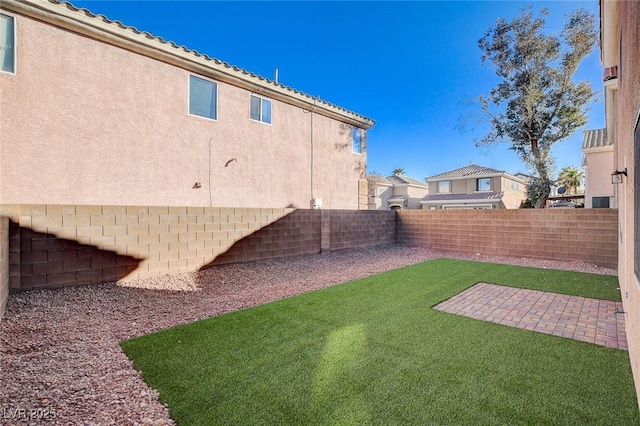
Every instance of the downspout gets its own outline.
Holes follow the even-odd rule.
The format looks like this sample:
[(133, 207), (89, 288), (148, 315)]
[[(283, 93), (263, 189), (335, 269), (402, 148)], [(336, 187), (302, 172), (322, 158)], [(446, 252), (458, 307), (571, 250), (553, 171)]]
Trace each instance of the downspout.
[(314, 187), (314, 113), (317, 100), (314, 96), (314, 108), (310, 112), (310, 156), (311, 154), (310, 163), (310, 191), (311, 197), (310, 202), (312, 208), (315, 198)]

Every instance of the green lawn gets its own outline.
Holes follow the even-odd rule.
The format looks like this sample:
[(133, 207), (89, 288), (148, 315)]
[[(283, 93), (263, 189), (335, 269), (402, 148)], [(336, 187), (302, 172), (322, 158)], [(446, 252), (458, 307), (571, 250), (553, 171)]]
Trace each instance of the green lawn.
[(239, 424), (350, 424), (402, 424), (533, 425), (640, 424), (632, 376), (627, 352), (457, 316), (433, 310), (434, 305), (480, 281), (620, 301), (617, 277), (443, 259), (439, 259), (175, 328), (123, 342), (122, 347), (151, 387), (157, 389), (178, 424), (190, 425)]

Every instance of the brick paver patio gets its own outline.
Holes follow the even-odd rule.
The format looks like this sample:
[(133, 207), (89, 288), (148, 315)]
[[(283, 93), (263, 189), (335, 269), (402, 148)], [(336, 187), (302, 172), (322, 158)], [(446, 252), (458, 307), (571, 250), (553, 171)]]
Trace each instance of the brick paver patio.
[(621, 302), (607, 301), (540, 291), (502, 286), (484, 283), (479, 283), (435, 306), (437, 310), (501, 324), (572, 339), (623, 350), (628, 350), (625, 332), (624, 316)]

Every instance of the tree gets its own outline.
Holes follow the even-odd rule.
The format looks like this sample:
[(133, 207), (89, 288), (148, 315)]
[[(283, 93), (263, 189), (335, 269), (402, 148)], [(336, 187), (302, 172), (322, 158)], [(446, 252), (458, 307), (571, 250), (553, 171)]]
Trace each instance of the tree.
[(405, 172), (406, 171), (402, 168), (397, 168), (393, 170), (392, 174), (395, 175), (403, 175)]
[(510, 23), (500, 17), (478, 42), (483, 53), (482, 60), (483, 65), (489, 60), (495, 67), (495, 71), (501, 82), (491, 90), (488, 97), (479, 96), (479, 101), (483, 114), (490, 124), (492, 130), (481, 139), (475, 141), (477, 146), (488, 146), (507, 141), (524, 163), (537, 174), (541, 182), (536, 186), (543, 191), (536, 204), (537, 209), (545, 206), (549, 193), (553, 168), (552, 145), (570, 136), (587, 123), (587, 104), (595, 97), (588, 82), (574, 82), (572, 78), (582, 60), (591, 53), (597, 40), (593, 16), (583, 9), (576, 10), (569, 18), (559, 36), (543, 34), (547, 9), (542, 9), (540, 17), (534, 18), (528, 6)]
[(536, 208), (541, 201), (543, 206), (545, 205), (552, 186), (555, 183), (552, 181), (545, 181), (539, 178), (535, 178), (529, 182), (526, 186), (526, 199), (522, 207), (525, 208)]
[(576, 194), (576, 189), (580, 186), (582, 182), (584, 177), (584, 173), (580, 171), (575, 167), (569, 166), (564, 168), (560, 171), (557, 183), (568, 188), (569, 194), (573, 193)]

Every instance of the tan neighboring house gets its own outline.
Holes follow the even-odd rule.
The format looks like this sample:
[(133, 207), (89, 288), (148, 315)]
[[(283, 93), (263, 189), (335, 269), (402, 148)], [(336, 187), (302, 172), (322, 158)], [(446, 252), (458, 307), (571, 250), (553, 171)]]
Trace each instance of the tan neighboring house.
[(600, 36), (601, 58), (604, 69), (603, 76), (605, 96), (606, 131), (607, 137), (614, 146), (614, 158), (613, 167), (610, 173), (610, 182), (616, 181), (614, 192), (618, 209), (619, 225), (618, 276), (622, 298), (630, 360), (636, 386), (636, 392), (640, 402), (640, 82), (640, 1), (600, 0)]
[(584, 196), (585, 208), (611, 208), (615, 207), (613, 188), (611, 181), (611, 175), (614, 165), (614, 147), (612, 142), (607, 138), (606, 129), (599, 129), (595, 130), (588, 130), (584, 132), (582, 147), (583, 156), (582, 167), (585, 171), (584, 192)]
[(471, 165), (426, 178), (429, 185), (429, 193), (420, 202), (424, 209), (518, 209), (525, 198), (525, 192), (526, 180), (499, 170), (472, 164)]
[(421, 209), (420, 201), (428, 192), (428, 184), (406, 176), (400, 175), (392, 175), (386, 177), (372, 175), (368, 176), (369, 198), (369, 210), (390, 210)]
[(0, 7), (0, 111), (0, 204), (174, 205), (282, 208), (287, 207), (349, 209), (367, 208), (366, 163), (366, 132), (375, 122), (362, 115), (140, 30), (55, 0), (2, 0)]

